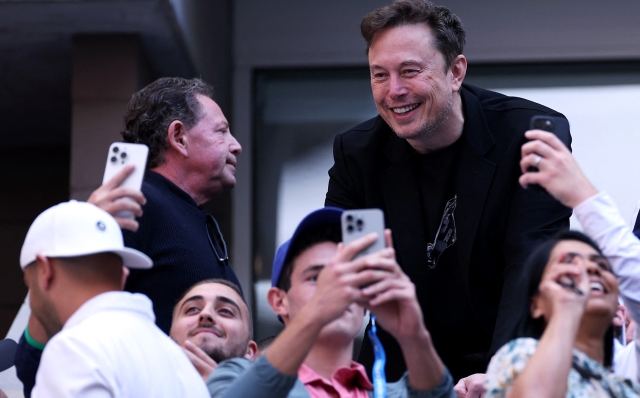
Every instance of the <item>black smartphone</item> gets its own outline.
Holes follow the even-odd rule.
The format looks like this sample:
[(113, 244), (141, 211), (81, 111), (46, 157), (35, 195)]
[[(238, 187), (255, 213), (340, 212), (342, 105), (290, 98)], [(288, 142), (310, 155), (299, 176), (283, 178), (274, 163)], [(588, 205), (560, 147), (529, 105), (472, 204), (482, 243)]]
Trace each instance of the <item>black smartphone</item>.
[[(555, 116), (540, 115), (536, 115), (531, 118), (529, 129), (532, 130), (541, 130), (554, 133), (567, 148), (569, 148), (571, 141), (569, 123), (567, 119)], [(531, 184), (527, 188), (539, 191), (545, 191), (542, 187), (537, 184)], [(538, 168), (534, 166), (530, 166), (527, 170), (529, 172), (539, 172)]]
[(570, 128), (568, 120), (562, 117), (541, 115), (536, 115), (531, 118), (530, 123), (530, 130), (537, 129), (554, 133), (569, 149), (571, 140), (570, 139)]

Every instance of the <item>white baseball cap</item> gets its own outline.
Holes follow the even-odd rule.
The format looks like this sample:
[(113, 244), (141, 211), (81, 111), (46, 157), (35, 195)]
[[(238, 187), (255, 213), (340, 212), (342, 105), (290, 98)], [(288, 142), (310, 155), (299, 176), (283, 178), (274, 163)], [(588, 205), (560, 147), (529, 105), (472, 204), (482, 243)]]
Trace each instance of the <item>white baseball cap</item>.
[(149, 257), (141, 252), (124, 246), (121, 230), (115, 219), (105, 211), (91, 204), (72, 200), (52, 207), (46, 210), (37, 217), (29, 228), (21, 250), (20, 263), (22, 269), (36, 260), (38, 254), (48, 257), (72, 257), (109, 252), (119, 255), (123, 261), (123, 265), (129, 268), (140, 269), (152, 268), (153, 262)]

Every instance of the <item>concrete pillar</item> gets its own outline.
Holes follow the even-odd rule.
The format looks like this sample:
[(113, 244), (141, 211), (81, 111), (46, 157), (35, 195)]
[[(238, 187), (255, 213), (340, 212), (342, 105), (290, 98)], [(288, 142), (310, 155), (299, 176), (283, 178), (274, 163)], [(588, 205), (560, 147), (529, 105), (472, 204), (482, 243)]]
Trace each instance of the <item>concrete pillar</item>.
[(120, 133), (123, 126), (123, 118), (127, 104), (132, 94), (151, 81), (152, 72), (142, 56), (140, 39), (135, 35), (85, 35), (74, 37), (73, 42), (72, 111), (71, 144), (70, 197), (79, 200), (86, 200), (92, 191), (101, 184), (109, 146), (111, 142), (122, 141)]

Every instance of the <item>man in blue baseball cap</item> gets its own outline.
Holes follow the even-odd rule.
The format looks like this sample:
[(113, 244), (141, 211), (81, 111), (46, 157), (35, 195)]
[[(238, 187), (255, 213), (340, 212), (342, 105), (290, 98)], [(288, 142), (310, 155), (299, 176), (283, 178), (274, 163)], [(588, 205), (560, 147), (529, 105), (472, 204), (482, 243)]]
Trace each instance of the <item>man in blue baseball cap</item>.
[(409, 369), (398, 382), (386, 385), (388, 396), (399, 397), (417, 396), (434, 397), (454, 397), (452, 379), (433, 347), (430, 335), (424, 326), (422, 313), (415, 294), (415, 287), (397, 264), (389, 230), (384, 232), (388, 247), (376, 253), (354, 258), (360, 252), (372, 244), (378, 238), (373, 233), (346, 245), (341, 244), (340, 218), (342, 209), (328, 207), (310, 213), (298, 226), (292, 238), (278, 249), (272, 270), (272, 286), (268, 294), (268, 303), (285, 324), (285, 328), (263, 355), (254, 364), (242, 357), (222, 362), (207, 381), (211, 397), (289, 397), (332, 396), (371, 397), (373, 386), (362, 365), (352, 361), (353, 345), (367, 310), (377, 317), (378, 322), (397, 339)]

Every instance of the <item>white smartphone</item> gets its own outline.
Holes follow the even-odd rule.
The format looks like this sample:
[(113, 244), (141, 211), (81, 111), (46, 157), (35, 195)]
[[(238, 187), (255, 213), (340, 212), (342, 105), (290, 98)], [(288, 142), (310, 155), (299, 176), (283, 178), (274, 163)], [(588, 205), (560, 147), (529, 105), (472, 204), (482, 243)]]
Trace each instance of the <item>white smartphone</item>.
[(385, 248), (384, 227), (384, 215), (381, 209), (357, 209), (353, 210), (348, 210), (344, 211), (341, 217), (342, 240), (345, 245), (366, 235), (373, 232), (377, 233), (378, 237), (375, 243), (359, 253), (355, 258), (377, 252)]
[[(108, 181), (124, 167), (129, 164), (134, 164), (135, 168), (132, 173), (125, 178), (120, 185), (138, 190), (140, 190), (145, 172), (148, 154), (148, 146), (141, 144), (115, 142), (110, 145), (102, 184)], [(129, 218), (134, 219), (134, 214), (130, 211), (127, 210), (116, 213), (115, 217)], [(122, 198), (118, 200), (134, 200), (129, 198)]]

